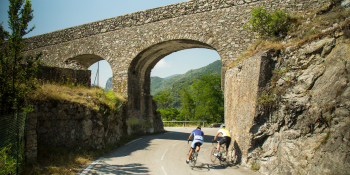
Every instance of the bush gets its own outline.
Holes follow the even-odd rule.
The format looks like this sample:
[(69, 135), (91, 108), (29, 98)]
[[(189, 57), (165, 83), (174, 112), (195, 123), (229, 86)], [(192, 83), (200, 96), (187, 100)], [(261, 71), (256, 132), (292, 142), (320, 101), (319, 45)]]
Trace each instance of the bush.
[(11, 145), (8, 146), (0, 149), (0, 174), (14, 174), (16, 172), (17, 164), (16, 159), (15, 159), (10, 155), (11, 149)]
[(251, 17), (249, 21), (249, 24), (244, 27), (247, 28), (255, 32), (258, 32), (260, 36), (280, 37), (286, 35), (288, 31), (291, 27), (290, 20), (291, 19), (288, 14), (284, 11), (277, 10), (272, 13), (268, 12), (265, 8), (261, 7), (258, 7), (253, 9), (251, 13)]

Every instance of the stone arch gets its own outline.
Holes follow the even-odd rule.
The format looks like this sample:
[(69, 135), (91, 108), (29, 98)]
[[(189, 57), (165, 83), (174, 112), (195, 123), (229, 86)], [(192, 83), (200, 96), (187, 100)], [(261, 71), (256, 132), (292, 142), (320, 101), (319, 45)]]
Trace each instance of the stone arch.
[(131, 62), (128, 71), (128, 102), (129, 112), (133, 112), (131, 116), (137, 117), (141, 117), (147, 121), (153, 121), (153, 117), (154, 111), (152, 104), (152, 97), (150, 94), (150, 77), (151, 71), (154, 67), (161, 59), (170, 54), (174, 52), (186, 49), (197, 48), (204, 48), (213, 50), (217, 50), (210, 45), (200, 41), (188, 39), (175, 39), (158, 43), (151, 46), (145, 49), (138, 54)]
[(85, 68), (88, 68), (93, 64), (99, 61), (104, 60), (106, 60), (100, 56), (93, 54), (78, 54), (80, 55), (76, 55), (70, 58), (64, 60), (64, 61), (66, 64), (70, 62), (70, 61), (74, 61), (76, 62)]
[[(65, 59), (63, 59), (64, 64), (64, 68), (69, 68), (79, 70), (86, 70), (92, 66), (94, 64), (100, 61), (101, 61), (105, 60), (108, 64), (109, 65), (109, 69), (112, 69), (111, 66), (110, 62), (102, 57), (102, 56), (95, 54), (80, 54), (78, 53), (72, 57)], [(90, 81), (91, 83), (95, 80), (91, 79), (93, 75), (91, 70)], [(113, 72), (111, 75), (113, 79)], [(102, 70), (104, 69), (99, 69)]]

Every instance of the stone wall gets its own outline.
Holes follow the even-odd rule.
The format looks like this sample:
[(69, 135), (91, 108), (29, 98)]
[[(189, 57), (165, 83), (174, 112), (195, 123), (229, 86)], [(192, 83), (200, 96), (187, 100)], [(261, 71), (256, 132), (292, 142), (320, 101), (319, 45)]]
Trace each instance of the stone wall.
[[(226, 114), (225, 119), (228, 127), (231, 131), (235, 142), (234, 146), (239, 150), (239, 161), (244, 165), (250, 167), (254, 165), (260, 167), (259, 171), (264, 174), (348, 174), (350, 170), (350, 102), (350, 42), (349, 23), (343, 27), (333, 31), (328, 29), (327, 37), (317, 39), (300, 47), (296, 46), (291, 46), (267, 58), (271, 63), (271, 72), (274, 68), (273, 78), (265, 85), (258, 85), (258, 78), (247, 73), (257, 71), (261, 68), (259, 59), (261, 53), (246, 60), (241, 64), (251, 65), (249, 72), (244, 66), (239, 65), (226, 72), (225, 97), (229, 102), (225, 101)], [(274, 100), (268, 102), (256, 99), (263, 94), (270, 95)], [(267, 55), (274, 52), (266, 50)], [(246, 88), (251, 93), (245, 92)], [(267, 78), (272, 77), (267, 74)], [(264, 60), (262, 56), (260, 60)], [(227, 91), (231, 91), (232, 95)], [(253, 95), (257, 95), (254, 99)]]
[(91, 71), (89, 70), (77, 70), (66, 68), (50, 67), (44, 66), (42, 72), (38, 78), (45, 82), (72, 85), (82, 85), (88, 87), (92, 86), (91, 85)]
[(27, 161), (32, 162), (36, 160), (37, 154), (37, 148), (38, 144), (43, 144), (49, 146), (72, 148), (80, 147), (84, 147), (98, 149), (104, 148), (107, 143), (115, 144), (121, 137), (126, 135), (125, 110), (124, 108), (119, 111), (111, 111), (106, 105), (104, 108), (100, 107), (100, 111), (78, 103), (63, 101), (50, 100), (52, 101), (46, 101), (34, 102), (34, 112), (28, 114), (27, 125), (27, 130), (26, 155)]
[[(108, 144), (114, 144), (119, 141), (121, 137), (133, 134), (136, 134), (160, 132), (164, 132), (163, 124), (159, 112), (155, 112), (154, 125), (150, 126), (145, 123), (138, 125), (136, 129), (133, 129), (133, 123), (129, 121), (131, 117), (127, 115), (127, 106), (124, 104), (122, 108), (117, 111), (113, 111), (106, 106), (100, 105), (98, 110), (82, 104), (66, 101), (48, 100), (50, 101), (43, 101), (33, 102), (34, 108), (34, 112), (28, 114), (27, 119), (26, 134), (26, 162), (35, 162), (38, 154), (38, 145), (41, 144), (48, 146), (71, 148), (83, 147), (88, 148), (99, 149), (103, 148)], [(156, 105), (152, 107), (156, 110)]]
[(225, 89), (224, 93), (225, 99), (225, 120), (226, 128), (230, 130), (232, 138), (236, 139), (235, 149), (240, 151), (240, 158), (243, 163), (247, 160), (248, 150), (250, 146), (251, 142), (249, 138), (251, 135), (251, 130), (254, 125), (254, 119), (257, 107), (257, 98), (256, 98), (265, 86), (271, 76), (271, 53), (268, 51), (260, 51), (250, 58), (245, 60), (235, 67), (227, 71), (225, 77)]

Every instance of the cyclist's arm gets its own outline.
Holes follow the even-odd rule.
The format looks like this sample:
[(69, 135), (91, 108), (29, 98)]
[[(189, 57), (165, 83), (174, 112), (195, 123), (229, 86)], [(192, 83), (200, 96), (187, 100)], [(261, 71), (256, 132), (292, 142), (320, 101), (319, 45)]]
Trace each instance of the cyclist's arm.
[(192, 134), (191, 134), (188, 139), (189, 141), (192, 137)]
[(219, 132), (215, 135), (214, 140), (217, 140), (217, 138), (220, 133), (221, 132)]

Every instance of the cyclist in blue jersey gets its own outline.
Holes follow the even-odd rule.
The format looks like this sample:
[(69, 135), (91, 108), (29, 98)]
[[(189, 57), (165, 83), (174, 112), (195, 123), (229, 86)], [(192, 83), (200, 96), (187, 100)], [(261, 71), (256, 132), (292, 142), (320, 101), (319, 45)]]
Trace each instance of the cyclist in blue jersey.
[(225, 144), (226, 146), (226, 152), (224, 158), (226, 159), (228, 151), (229, 146), (231, 142), (231, 137), (229, 131), (225, 128), (225, 124), (221, 124), (223, 125), (220, 125), (220, 129), (217, 133), (214, 138), (214, 141), (216, 141), (219, 134), (222, 134), (223, 138), (218, 142), (217, 149), (217, 153), (213, 154), (216, 156), (219, 156), (220, 146), (220, 145)]
[(192, 142), (191, 147), (188, 157), (188, 160), (187, 158), (186, 163), (189, 163), (189, 160), (192, 153), (195, 149), (197, 146), (197, 148), (196, 152), (198, 157), (198, 153), (200, 149), (200, 146), (203, 144), (204, 140), (204, 134), (201, 130), (201, 126), (198, 126), (195, 130), (194, 129), (188, 139), (189, 141), (192, 137), (193, 136), (194, 138)]

